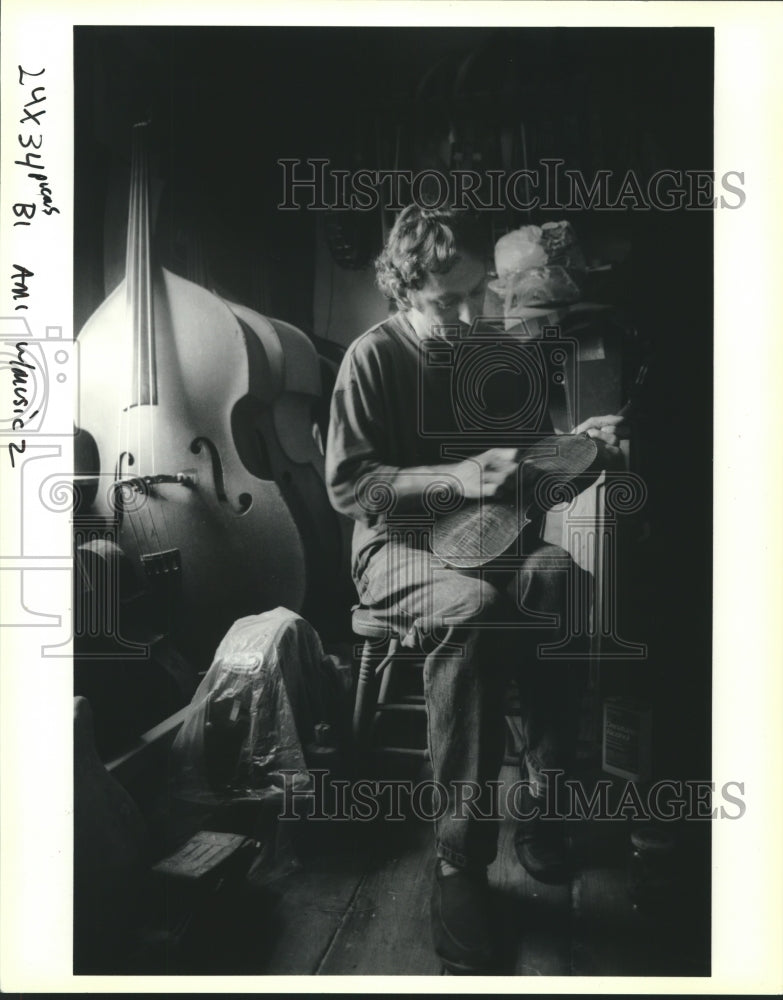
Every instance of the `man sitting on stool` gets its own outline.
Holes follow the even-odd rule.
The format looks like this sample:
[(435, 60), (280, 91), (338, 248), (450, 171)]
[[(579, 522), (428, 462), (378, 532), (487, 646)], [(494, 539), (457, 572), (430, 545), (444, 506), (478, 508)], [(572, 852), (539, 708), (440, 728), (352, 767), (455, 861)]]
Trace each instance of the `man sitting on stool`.
[[(514, 670), (519, 688), (524, 737), (523, 778), (530, 778), (525, 811), (535, 818), (520, 822), (515, 842), (520, 861), (535, 878), (555, 881), (568, 875), (562, 823), (538, 818), (548, 770), (568, 770), (574, 750), (579, 700), (578, 673), (557, 660), (538, 662), (535, 643), (560, 639), (567, 624), (569, 593), (586, 593), (588, 589), (573, 585), (573, 574), (583, 573), (561, 548), (540, 542), (535, 523), (523, 532), (519, 564), (511, 571), (453, 569), (430, 551), (429, 531), (435, 494), (445, 484), (469, 500), (498, 496), (515, 485), (520, 469), (517, 448), (488, 446), (487, 432), (466, 431), (463, 408), (481, 398), (493, 412), (520, 412), (520, 399), (499, 380), (492, 400), (493, 380), (478, 378), (476, 394), (454, 375), (454, 365), (438, 364), (430, 341), (438, 337), (447, 349), (481, 314), (486, 288), (488, 247), (478, 220), (466, 212), (409, 207), (401, 213), (376, 264), (379, 287), (396, 303), (399, 311), (352, 342), (344, 358), (334, 388), (326, 458), (327, 485), (334, 508), (354, 519), (352, 570), (361, 603), (424, 655), (424, 690), (433, 778), (448, 791), (448, 810), (435, 824), (437, 858), (432, 899), (432, 927), (436, 952), (451, 971), (466, 973), (490, 971), (494, 960), (487, 891), (487, 868), (497, 853), (498, 822), (489, 782), (497, 782), (505, 747), (504, 703), (509, 670)], [(579, 428), (613, 450), (624, 428), (619, 415), (586, 420)], [(489, 374), (502, 332), (485, 343)], [(534, 428), (527, 424), (520, 430), (553, 433), (545, 411)], [(466, 787), (476, 791), (470, 810), (465, 808)], [(541, 628), (539, 618), (559, 624)]]

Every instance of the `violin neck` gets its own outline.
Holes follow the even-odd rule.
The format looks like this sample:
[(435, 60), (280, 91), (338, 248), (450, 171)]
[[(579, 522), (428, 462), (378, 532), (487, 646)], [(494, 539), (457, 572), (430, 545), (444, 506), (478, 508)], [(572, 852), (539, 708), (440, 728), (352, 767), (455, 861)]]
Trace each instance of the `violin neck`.
[(149, 183), (148, 142), (149, 123), (141, 123), (133, 126), (129, 211), (126, 262), (126, 277), (129, 311), (132, 320), (133, 342), (133, 364), (132, 405), (157, 405), (157, 375), (155, 357), (155, 340), (152, 286), (152, 246)]

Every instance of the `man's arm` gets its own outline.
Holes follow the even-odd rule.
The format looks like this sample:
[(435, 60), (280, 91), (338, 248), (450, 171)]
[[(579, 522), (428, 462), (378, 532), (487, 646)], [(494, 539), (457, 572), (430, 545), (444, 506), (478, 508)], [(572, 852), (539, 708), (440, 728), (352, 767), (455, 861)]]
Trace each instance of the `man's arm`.
[[(358, 521), (373, 523), (378, 517), (377, 510), (394, 508), (397, 513), (426, 511), (425, 493), (441, 484), (468, 498), (493, 495), (518, 473), (518, 451), (512, 448), (495, 448), (460, 462), (424, 466), (404, 467), (392, 465), (383, 461), (382, 415), (370, 388), (350, 379), (336, 387), (333, 395), (326, 453), (326, 484), (332, 504), (340, 512)], [(385, 494), (393, 498), (393, 503), (380, 502)]]

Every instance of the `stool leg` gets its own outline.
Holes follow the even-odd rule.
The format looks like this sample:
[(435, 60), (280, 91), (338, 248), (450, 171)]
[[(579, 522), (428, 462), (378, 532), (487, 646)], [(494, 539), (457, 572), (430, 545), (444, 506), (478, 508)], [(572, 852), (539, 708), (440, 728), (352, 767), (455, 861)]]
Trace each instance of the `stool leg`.
[(360, 750), (365, 750), (368, 741), (370, 726), (374, 715), (377, 702), (377, 696), (380, 679), (376, 674), (377, 654), (374, 655), (374, 646), (368, 639), (363, 646), (356, 691), (353, 719), (353, 734), (356, 747)]
[(377, 698), (377, 704), (381, 705), (387, 700), (394, 659), (400, 647), (400, 642), (397, 636), (393, 636), (390, 640), (387, 652), (383, 661), (375, 668), (377, 676), (381, 677), (380, 689)]

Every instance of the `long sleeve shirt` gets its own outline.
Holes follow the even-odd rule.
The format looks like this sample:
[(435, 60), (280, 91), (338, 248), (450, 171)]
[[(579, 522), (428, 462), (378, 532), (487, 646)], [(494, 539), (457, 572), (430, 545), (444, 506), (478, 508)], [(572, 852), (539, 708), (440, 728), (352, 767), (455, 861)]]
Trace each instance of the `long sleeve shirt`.
[(332, 399), (326, 455), (326, 484), (333, 507), (355, 521), (352, 549), (353, 577), (359, 578), (371, 554), (403, 526), (419, 526), (405, 535), (424, 545), (437, 503), (437, 486), (460, 488), (453, 470), (460, 461), (496, 445), (513, 444), (508, 435), (514, 431), (549, 432), (545, 368), (527, 346), (510, 337), (506, 343), (502, 332), (482, 341), (421, 340), (403, 313), (398, 313), (367, 331), (350, 345), (339, 370)]

